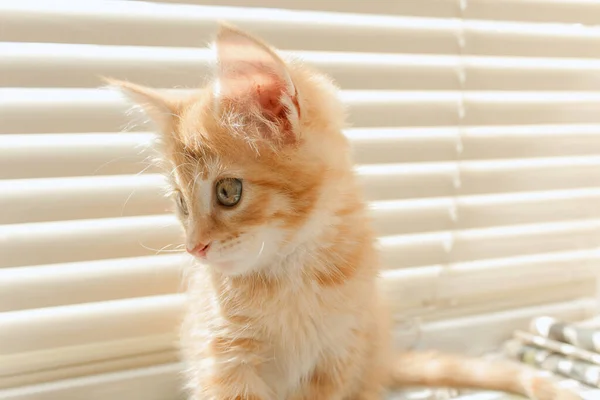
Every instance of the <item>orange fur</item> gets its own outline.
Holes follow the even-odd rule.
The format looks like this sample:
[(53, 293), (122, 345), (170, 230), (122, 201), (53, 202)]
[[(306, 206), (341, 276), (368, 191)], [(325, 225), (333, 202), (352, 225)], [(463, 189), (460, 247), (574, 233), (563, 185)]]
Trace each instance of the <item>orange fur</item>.
[[(447, 355), (408, 352), (392, 360), (389, 320), (377, 288), (379, 263), (365, 201), (353, 171), (348, 142), (342, 133), (346, 117), (330, 80), (296, 60), (283, 61), (271, 47), (231, 26), (222, 25), (216, 43), (219, 64), (215, 83), (184, 99), (170, 99), (155, 91), (128, 83), (113, 82), (141, 104), (162, 131), (162, 152), (174, 190), (181, 195), (186, 208), (177, 211), (186, 232), (188, 249), (200, 243), (212, 243), (204, 264), (195, 266), (190, 278), (188, 314), (182, 328), (183, 355), (188, 366), (188, 380), (192, 400), (274, 400), (285, 399), (310, 400), (380, 400), (387, 386), (418, 385), (484, 388), (510, 391), (537, 396), (539, 400), (576, 399), (575, 395), (559, 389), (520, 366)], [(244, 184), (240, 203), (228, 209), (216, 204), (214, 186), (221, 178), (239, 178)]]

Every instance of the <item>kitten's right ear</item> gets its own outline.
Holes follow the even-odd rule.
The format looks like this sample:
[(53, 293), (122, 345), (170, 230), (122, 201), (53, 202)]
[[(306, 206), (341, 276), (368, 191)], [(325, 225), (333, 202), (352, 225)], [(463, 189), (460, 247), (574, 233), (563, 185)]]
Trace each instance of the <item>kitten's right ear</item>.
[(170, 132), (173, 119), (177, 114), (179, 107), (179, 103), (174, 99), (151, 88), (124, 81), (116, 80), (109, 78), (104, 78), (104, 81), (108, 83), (110, 87), (116, 88), (124, 95), (143, 109), (147, 116), (165, 132)]
[(217, 106), (224, 100), (238, 107), (242, 115), (256, 117), (262, 122), (260, 134), (265, 138), (285, 143), (293, 143), (298, 140), (300, 116), (301, 113), (297, 89), (293, 82), (287, 64), (277, 55), (276, 51), (261, 40), (229, 24), (221, 22), (217, 34), (215, 42), (217, 61), (217, 84), (214, 91)]

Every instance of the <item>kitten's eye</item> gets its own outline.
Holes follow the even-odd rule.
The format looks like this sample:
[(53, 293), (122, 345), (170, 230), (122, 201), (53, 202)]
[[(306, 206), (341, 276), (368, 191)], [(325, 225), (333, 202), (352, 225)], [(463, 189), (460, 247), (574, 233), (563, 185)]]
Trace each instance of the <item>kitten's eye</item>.
[(186, 203), (181, 192), (177, 191), (176, 194), (176, 200), (175, 198), (178, 207), (182, 214), (187, 216), (188, 215), (188, 211)]
[(240, 201), (242, 194), (242, 182), (240, 179), (232, 178), (226, 178), (221, 180), (216, 183), (216, 195), (218, 203), (224, 206), (228, 207), (232, 207), (236, 205)]

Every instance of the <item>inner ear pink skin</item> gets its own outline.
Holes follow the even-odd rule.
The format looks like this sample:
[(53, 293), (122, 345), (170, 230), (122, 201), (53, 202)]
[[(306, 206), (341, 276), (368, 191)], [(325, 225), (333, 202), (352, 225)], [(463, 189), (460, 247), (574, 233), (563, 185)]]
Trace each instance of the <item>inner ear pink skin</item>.
[(286, 64), (277, 54), (266, 45), (234, 29), (224, 29), (219, 32), (216, 43), (218, 62), (219, 95), (235, 105), (258, 111), (261, 118), (276, 123), (279, 128), (279, 138), (269, 137), (276, 133), (268, 130), (263, 133), (267, 139), (278, 139), (285, 143), (295, 142), (296, 138), (293, 129), (300, 116), (299, 104), (296, 87), (293, 83)]

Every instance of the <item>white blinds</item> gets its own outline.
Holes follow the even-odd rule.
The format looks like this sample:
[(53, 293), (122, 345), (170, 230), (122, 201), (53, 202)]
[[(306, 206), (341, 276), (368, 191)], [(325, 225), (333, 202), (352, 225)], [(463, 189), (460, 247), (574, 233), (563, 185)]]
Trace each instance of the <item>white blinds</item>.
[(348, 130), (378, 230), (386, 269), (382, 281), (399, 318), (422, 317), (422, 344), (476, 353), (493, 348), (535, 314), (550, 314), (565, 319), (585, 318), (596, 310), (596, 278), (600, 263), (600, 19), (600, 2), (588, 0), (509, 0), (291, 1), (257, 0), (195, 1), (34, 1), (0, 2), (0, 399), (93, 399), (97, 398), (176, 399), (177, 389), (176, 331), (182, 304), (180, 275), (187, 259), (172, 251), (181, 233), (160, 190), (164, 180), (145, 158), (153, 136), (139, 118), (127, 114), (128, 105), (116, 94), (100, 88), (100, 74), (163, 88), (191, 88), (200, 85), (212, 62), (204, 46), (210, 39), (217, 21), (222, 18), (249, 30), (331, 74), (341, 86), (353, 126)]

